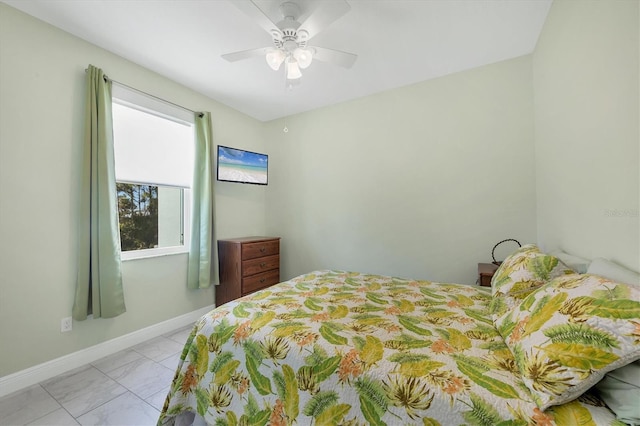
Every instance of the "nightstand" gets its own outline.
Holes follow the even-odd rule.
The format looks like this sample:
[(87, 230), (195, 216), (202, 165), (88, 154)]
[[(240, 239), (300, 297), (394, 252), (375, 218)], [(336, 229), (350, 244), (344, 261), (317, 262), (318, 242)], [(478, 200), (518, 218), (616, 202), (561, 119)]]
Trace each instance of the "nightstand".
[(492, 263), (478, 263), (478, 281), (481, 286), (487, 287), (491, 287), (491, 281), (493, 276), (495, 272), (499, 266)]

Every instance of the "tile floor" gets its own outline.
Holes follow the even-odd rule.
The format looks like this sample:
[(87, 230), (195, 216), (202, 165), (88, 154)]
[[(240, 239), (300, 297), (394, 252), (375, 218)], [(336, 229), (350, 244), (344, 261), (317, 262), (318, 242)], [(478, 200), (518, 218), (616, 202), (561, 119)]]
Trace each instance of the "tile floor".
[(134, 426), (156, 425), (161, 410), (177, 365), (184, 344), (192, 328), (188, 326), (145, 342), (20, 391), (0, 398), (0, 425), (47, 425), (101, 425)]

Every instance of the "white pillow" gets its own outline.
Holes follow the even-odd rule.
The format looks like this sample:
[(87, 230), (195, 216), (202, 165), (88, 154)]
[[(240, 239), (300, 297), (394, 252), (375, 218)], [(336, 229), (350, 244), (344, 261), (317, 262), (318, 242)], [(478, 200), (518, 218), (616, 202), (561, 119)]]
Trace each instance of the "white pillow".
[(587, 259), (576, 256), (571, 255), (560, 250), (551, 253), (550, 254), (556, 257), (563, 263), (575, 271), (581, 274), (586, 273), (590, 263), (591, 262)]
[(640, 274), (631, 270), (625, 268), (615, 263), (603, 258), (597, 258), (592, 261), (587, 270), (587, 273), (601, 276), (611, 280), (632, 285), (636, 285), (640, 286)]
[(594, 388), (603, 400), (616, 415), (619, 420), (632, 425), (640, 425), (640, 406), (638, 403), (640, 400), (640, 361), (636, 361), (632, 363), (613, 371), (609, 372)]

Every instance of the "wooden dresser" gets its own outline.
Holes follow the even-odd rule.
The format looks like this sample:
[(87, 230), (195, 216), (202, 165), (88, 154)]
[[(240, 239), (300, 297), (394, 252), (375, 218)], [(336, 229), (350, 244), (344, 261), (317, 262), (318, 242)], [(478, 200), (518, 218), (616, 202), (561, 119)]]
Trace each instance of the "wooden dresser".
[(220, 283), (216, 288), (216, 307), (227, 302), (278, 283), (280, 279), (279, 268), (279, 237), (245, 237), (222, 240), (218, 240), (219, 272)]

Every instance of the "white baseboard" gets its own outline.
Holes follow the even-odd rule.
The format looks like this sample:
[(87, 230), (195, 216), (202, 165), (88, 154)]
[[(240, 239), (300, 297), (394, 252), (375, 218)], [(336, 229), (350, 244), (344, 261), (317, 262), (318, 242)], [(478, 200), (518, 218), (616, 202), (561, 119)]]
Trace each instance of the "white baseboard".
[(4, 396), (49, 379), (78, 367), (98, 360), (104, 357), (136, 345), (143, 341), (162, 335), (195, 322), (199, 318), (214, 308), (216, 306), (212, 305), (150, 326), (67, 355), (37, 365), (0, 378), (0, 397)]

